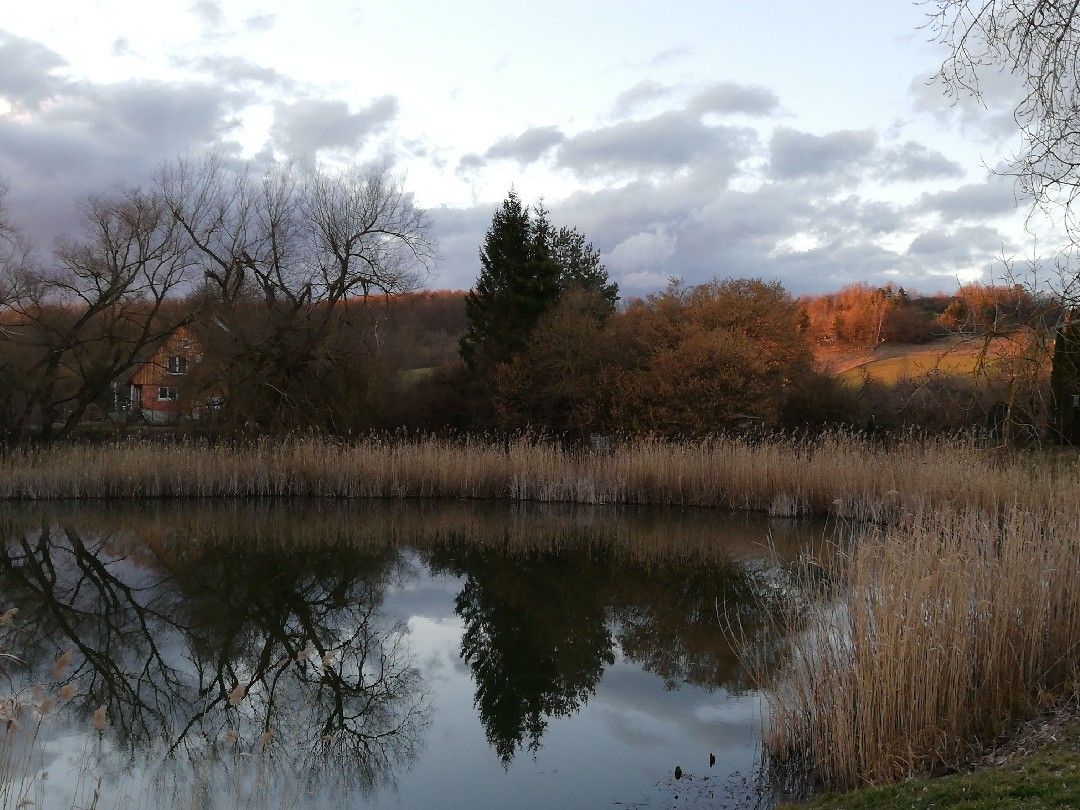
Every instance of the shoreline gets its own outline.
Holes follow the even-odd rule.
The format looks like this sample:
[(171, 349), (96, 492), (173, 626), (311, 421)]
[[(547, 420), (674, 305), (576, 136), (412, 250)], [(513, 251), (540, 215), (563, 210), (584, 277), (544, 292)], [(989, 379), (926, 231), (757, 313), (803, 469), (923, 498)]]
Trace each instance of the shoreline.
[(572, 451), (552, 442), (518, 440), (508, 445), (470, 438), (461, 440), (376, 438), (352, 443), (320, 439), (259, 440), (238, 445), (207, 445), (195, 442), (166, 445), (135, 441), (95, 445), (61, 444), (0, 452), (0, 500), (208, 498), (243, 497), (497, 500), (606, 505), (617, 504), (721, 508), (783, 516), (819, 515), (888, 523), (906, 512), (968, 507), (995, 513), (1006, 507), (1041, 511), (1080, 501), (1080, 458), (1063, 453), (1038, 457), (983, 448), (970, 440), (907, 438), (887, 447), (839, 433), (814, 440), (713, 438), (696, 442), (669, 443), (646, 441), (617, 445), (606, 451)]
[(945, 807), (961, 803), (971, 810), (983, 810), (1068, 807), (1080, 805), (1080, 707), (1075, 702), (1049, 715), (1027, 721), (983, 755), (974, 758), (957, 772), (933, 776), (921, 776), (896, 784), (867, 787), (843, 793), (824, 793), (800, 802), (781, 803), (776, 810), (906, 810)]

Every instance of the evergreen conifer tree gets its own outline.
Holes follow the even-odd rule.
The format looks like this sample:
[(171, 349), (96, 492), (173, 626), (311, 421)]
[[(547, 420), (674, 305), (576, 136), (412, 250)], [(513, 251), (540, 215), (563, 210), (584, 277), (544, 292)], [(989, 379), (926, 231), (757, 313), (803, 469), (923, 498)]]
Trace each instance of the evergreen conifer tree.
[(563, 227), (553, 234), (552, 243), (552, 251), (560, 268), (560, 289), (564, 291), (572, 287), (597, 295), (603, 301), (608, 313), (614, 310), (619, 297), (617, 284), (610, 281), (607, 271), (601, 262), (599, 252), (587, 241), (585, 236), (575, 228)]
[(597, 293), (611, 311), (618, 296), (617, 285), (611, 283), (595, 249), (573, 228), (553, 229), (547, 211), (541, 204), (531, 213), (513, 189), (494, 215), (480, 252), (481, 271), (475, 286), (466, 297), (466, 311), (471, 325), (461, 341), (461, 354), (471, 372), (482, 372), (510, 359), (523, 348), (538, 317), (557, 302), (562, 292), (572, 286)]

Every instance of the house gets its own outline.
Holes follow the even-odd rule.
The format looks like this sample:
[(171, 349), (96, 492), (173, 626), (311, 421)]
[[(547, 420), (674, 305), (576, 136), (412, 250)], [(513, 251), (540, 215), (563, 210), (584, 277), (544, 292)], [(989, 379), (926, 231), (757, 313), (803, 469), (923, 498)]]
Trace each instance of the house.
[(150, 358), (137, 369), (128, 381), (129, 389), (127, 412), (129, 418), (139, 416), (150, 424), (163, 424), (175, 421), (182, 415), (193, 415), (197, 409), (184, 393), (188, 373), (203, 359), (198, 344), (186, 327), (178, 327)]

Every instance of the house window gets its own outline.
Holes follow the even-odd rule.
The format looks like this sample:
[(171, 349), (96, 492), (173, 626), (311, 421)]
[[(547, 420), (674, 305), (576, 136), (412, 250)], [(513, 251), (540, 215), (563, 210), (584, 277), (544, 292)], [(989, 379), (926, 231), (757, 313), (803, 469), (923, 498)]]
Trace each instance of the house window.
[(158, 389), (158, 401), (174, 401), (178, 399), (177, 389), (173, 387), (161, 386)]
[(187, 373), (187, 358), (179, 355), (168, 356), (167, 369), (170, 374), (181, 375)]

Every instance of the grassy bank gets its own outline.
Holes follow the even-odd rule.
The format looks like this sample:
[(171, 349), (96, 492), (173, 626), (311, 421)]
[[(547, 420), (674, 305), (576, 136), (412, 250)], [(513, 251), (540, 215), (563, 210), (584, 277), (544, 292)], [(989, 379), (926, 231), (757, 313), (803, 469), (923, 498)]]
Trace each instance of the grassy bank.
[(1059, 808), (1080, 807), (1080, 724), (1074, 724), (1039, 750), (997, 767), (983, 767), (971, 772), (936, 778), (917, 779), (897, 785), (865, 789), (843, 794), (822, 795), (807, 805), (789, 805), (784, 810), (929, 810), (935, 808), (963, 808), (967, 810), (1048, 810)]
[(601, 504), (620, 503), (700, 506), (767, 511), (777, 515), (830, 514), (877, 520), (933, 506), (967, 506), (994, 511), (1008, 505), (1038, 510), (1064, 500), (1080, 501), (1080, 463), (1074, 458), (1002, 454), (965, 441), (909, 439), (886, 449), (843, 434), (804, 443), (781, 438), (756, 442), (724, 438), (688, 443), (640, 442), (616, 446), (609, 452), (574, 452), (553, 443), (520, 441), (509, 446), (478, 440), (415, 440), (375, 439), (354, 443), (301, 439), (215, 446), (195, 443), (165, 446), (135, 441), (100, 445), (58, 445), (37, 449), (13, 449), (0, 457), (0, 499), (211, 497), (427, 497), (484, 498)]

